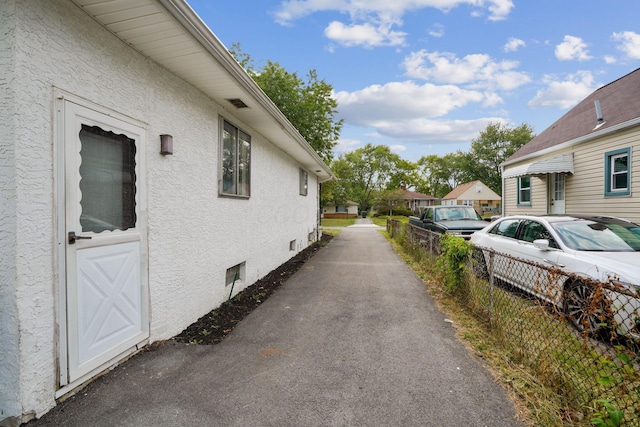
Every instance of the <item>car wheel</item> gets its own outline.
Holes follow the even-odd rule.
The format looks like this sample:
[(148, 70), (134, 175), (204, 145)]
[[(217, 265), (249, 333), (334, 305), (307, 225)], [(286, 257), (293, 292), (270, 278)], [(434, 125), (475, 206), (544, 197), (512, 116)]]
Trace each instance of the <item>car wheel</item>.
[(609, 319), (606, 301), (601, 297), (596, 299), (593, 294), (593, 287), (579, 281), (572, 281), (565, 285), (565, 290), (563, 302), (563, 310), (565, 314), (576, 329), (581, 332), (585, 332), (591, 335), (604, 336), (608, 330)]

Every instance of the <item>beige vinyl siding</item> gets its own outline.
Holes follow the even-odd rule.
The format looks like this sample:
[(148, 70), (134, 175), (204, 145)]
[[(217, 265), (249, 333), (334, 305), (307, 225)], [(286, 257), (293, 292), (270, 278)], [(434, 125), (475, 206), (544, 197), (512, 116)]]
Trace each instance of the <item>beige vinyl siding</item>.
[[(574, 154), (574, 162), (575, 174), (567, 179), (566, 192), (566, 213), (609, 215), (622, 217), (640, 223), (640, 127), (635, 129), (624, 131), (605, 139), (599, 139), (580, 147)], [(604, 174), (605, 158), (605, 153), (622, 148), (631, 148), (631, 196), (605, 197), (605, 178)]]
[[(640, 126), (595, 140), (554, 152), (538, 158), (530, 158), (520, 164), (541, 160), (573, 152), (574, 158), (574, 174), (567, 175), (565, 185), (565, 211), (569, 214), (591, 214), (616, 216), (626, 218), (635, 222), (640, 222)], [(631, 148), (631, 196), (608, 197), (604, 197), (605, 187), (605, 153), (624, 148)], [(547, 202), (548, 198), (548, 193), (546, 176), (532, 177), (532, 205), (528, 207), (516, 205), (517, 195), (517, 178), (505, 179), (505, 214), (545, 214), (548, 210)], [(515, 164), (507, 168), (514, 167), (519, 165)]]
[(531, 205), (517, 205), (517, 186), (518, 178), (505, 179), (504, 196), (505, 203), (503, 215), (509, 215), (523, 214), (532, 215), (542, 215), (547, 213), (547, 206), (546, 197), (547, 191), (546, 187), (547, 185), (545, 176), (531, 176)]

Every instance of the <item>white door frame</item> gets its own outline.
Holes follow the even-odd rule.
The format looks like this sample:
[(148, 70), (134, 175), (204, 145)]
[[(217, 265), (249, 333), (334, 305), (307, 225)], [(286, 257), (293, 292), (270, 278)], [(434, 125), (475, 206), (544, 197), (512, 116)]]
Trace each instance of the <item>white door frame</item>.
[[(548, 213), (553, 214), (565, 214), (566, 206), (566, 175), (562, 174), (555, 173), (551, 173), (547, 175), (548, 177)], [(562, 199), (557, 201), (556, 197), (558, 188), (557, 187), (559, 182), (563, 183), (561, 189), (562, 193)]]
[[(55, 109), (54, 132), (54, 142), (55, 146), (54, 157), (56, 186), (55, 184), (57, 247), (57, 295), (56, 308), (58, 343), (58, 382), (59, 388), (56, 394), (56, 398), (61, 396), (133, 352), (148, 340), (149, 332), (148, 246), (147, 232), (146, 181), (146, 124), (95, 104), (54, 87), (54, 105)], [(141, 283), (142, 326), (144, 337), (134, 345), (77, 378), (70, 380), (69, 325), (70, 312), (67, 303), (70, 296), (67, 292), (67, 270), (68, 266), (67, 251), (67, 207), (66, 174), (67, 162), (65, 154), (65, 121), (73, 108), (72, 104), (87, 109), (110, 120), (121, 122), (124, 126), (139, 129), (136, 145), (137, 162), (136, 171), (137, 192), (136, 201), (136, 227), (139, 231), (140, 263), (139, 271)]]

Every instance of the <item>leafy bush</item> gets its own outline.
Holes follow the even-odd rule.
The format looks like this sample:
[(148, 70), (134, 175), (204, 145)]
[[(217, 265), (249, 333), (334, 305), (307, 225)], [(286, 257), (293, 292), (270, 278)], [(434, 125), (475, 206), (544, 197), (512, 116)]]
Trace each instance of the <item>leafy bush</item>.
[(444, 234), (440, 238), (441, 252), (437, 262), (437, 266), (443, 276), (444, 286), (447, 291), (452, 294), (464, 284), (464, 279), (465, 267), (472, 248), (470, 243), (461, 238)]
[(413, 215), (413, 211), (410, 209), (402, 207), (403, 208), (396, 208), (392, 209), (392, 215), (397, 216), (411, 216)]

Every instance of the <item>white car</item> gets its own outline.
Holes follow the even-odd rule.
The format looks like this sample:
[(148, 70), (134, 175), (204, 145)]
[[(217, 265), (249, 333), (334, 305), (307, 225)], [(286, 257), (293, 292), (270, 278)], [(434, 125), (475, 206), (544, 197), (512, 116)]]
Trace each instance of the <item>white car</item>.
[[(493, 261), (493, 276), (548, 301), (563, 309), (576, 328), (593, 332), (604, 329), (603, 323), (610, 325), (612, 320), (619, 332), (640, 339), (640, 250), (640, 225), (618, 218), (598, 216), (574, 216), (566, 215), (526, 216), (504, 216), (471, 236), (473, 246), (494, 250), (496, 254), (491, 258), (492, 251), (482, 251), (484, 257), (478, 257), (482, 270)], [(594, 288), (592, 280), (606, 283), (600, 305), (588, 305), (596, 298), (591, 298)], [(517, 262), (499, 254), (525, 260), (525, 262)], [(539, 269), (534, 264), (546, 266), (551, 269)], [(564, 274), (554, 274), (554, 268), (559, 270)]]

